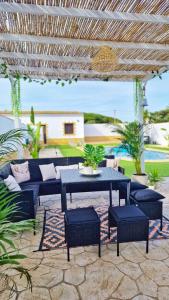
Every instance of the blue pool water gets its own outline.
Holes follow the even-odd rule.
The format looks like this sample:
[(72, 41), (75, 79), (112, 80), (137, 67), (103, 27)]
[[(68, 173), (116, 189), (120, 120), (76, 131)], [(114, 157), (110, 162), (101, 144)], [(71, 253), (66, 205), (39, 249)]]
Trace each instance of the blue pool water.
[[(145, 160), (160, 160), (169, 159), (169, 154), (165, 153), (159, 151), (145, 150), (144, 154)], [(105, 151), (107, 155), (115, 155), (115, 157), (124, 158), (130, 158), (130, 156), (125, 149), (122, 149), (118, 147), (105, 147)]]

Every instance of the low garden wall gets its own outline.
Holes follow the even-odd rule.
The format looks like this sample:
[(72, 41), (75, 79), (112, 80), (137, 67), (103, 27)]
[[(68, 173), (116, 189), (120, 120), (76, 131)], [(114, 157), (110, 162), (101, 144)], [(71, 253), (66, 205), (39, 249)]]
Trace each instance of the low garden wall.
[(120, 141), (120, 137), (115, 131), (115, 126), (111, 124), (85, 124), (84, 127), (84, 132), (85, 142), (88, 143), (88, 142), (93, 143), (106, 143), (110, 142), (115, 143), (119, 143)]
[(165, 123), (152, 124), (148, 125), (146, 129), (146, 135), (149, 135), (151, 143), (159, 144), (160, 145), (164, 146), (168, 146), (168, 143), (166, 139), (167, 133), (169, 136), (169, 122)]

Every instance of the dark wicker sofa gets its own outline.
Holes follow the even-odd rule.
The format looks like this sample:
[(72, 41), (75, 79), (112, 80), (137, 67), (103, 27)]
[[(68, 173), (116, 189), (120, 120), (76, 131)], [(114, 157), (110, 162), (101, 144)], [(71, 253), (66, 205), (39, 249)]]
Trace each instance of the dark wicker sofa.
[[(36, 212), (38, 204), (40, 204), (39, 200), (39, 196), (57, 194), (61, 194), (61, 188), (60, 179), (53, 179), (45, 181), (42, 180), (42, 176), (40, 170), (39, 165), (54, 163), (55, 166), (63, 166), (77, 164), (84, 161), (82, 157), (61, 157), (57, 158), (51, 158), (29, 159), (24, 159), (12, 161), (10, 163), (17, 164), (27, 161), (29, 162), (29, 169), (31, 178), (30, 181), (24, 182), (20, 184), (21, 190), (20, 194), (15, 199), (15, 201), (18, 205), (19, 209), (19, 213), (13, 216), (13, 221), (34, 218), (36, 217)], [(68, 193), (72, 193), (94, 191), (102, 190), (104, 191), (109, 189), (109, 186), (103, 183), (102, 186), (95, 184), (92, 186), (85, 185), (81, 186), (70, 186), (67, 191)], [(0, 168), (0, 180), (2, 181), (9, 176), (8, 175), (12, 174), (10, 164), (9, 162)], [(100, 167), (106, 167), (106, 158), (100, 165)], [(125, 171), (119, 167), (120, 173)], [(109, 156), (109, 158), (113, 158), (113, 156)], [(116, 189), (116, 187), (113, 188)]]

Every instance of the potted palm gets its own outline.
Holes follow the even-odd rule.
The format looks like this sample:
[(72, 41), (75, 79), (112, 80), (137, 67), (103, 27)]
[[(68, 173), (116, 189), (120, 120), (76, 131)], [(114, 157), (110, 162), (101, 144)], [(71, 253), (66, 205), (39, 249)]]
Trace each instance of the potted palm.
[(157, 187), (158, 182), (162, 181), (162, 177), (160, 176), (158, 170), (156, 169), (154, 169), (150, 171), (148, 175), (149, 188), (154, 189), (158, 188)]
[(86, 144), (84, 147), (84, 156), (83, 154), (84, 161), (83, 166), (84, 166), (83, 170), (85, 174), (89, 174), (89, 175), (98, 173), (96, 172), (99, 164), (104, 158), (105, 153), (104, 148), (102, 145), (96, 146), (94, 146), (90, 144)]
[(133, 160), (134, 161), (135, 169), (136, 172), (132, 175), (133, 180), (137, 181), (143, 184), (147, 184), (148, 178), (147, 174), (143, 173), (142, 171), (141, 162), (141, 158), (144, 150), (144, 146), (142, 140), (142, 135), (143, 133), (142, 126), (136, 121), (129, 123), (123, 128), (119, 126), (116, 131), (119, 133), (122, 139), (120, 147), (126, 150)]

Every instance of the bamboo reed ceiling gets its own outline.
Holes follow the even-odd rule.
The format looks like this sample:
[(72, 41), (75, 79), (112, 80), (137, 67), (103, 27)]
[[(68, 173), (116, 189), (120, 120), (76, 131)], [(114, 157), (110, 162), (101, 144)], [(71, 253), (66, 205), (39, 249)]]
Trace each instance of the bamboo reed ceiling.
[[(99, 79), (103, 80), (109, 78), (109, 80), (131, 80), (138, 78), (145, 80), (151, 78), (153, 72), (162, 72), (169, 69), (169, 1), (167, 0), (97, 0), (93, 1), (83, 0), (7, 0), (9, 1), (0, 0), (0, 60), (8, 64), (12, 72), (20, 72), (35, 78), (50, 78), (55, 79), (59, 77), (67, 79), (73, 76), (77, 76), (81, 79), (87, 80)], [(102, 73), (92, 70), (91, 63), (93, 58), (98, 52), (100, 47), (105, 45), (110, 46), (118, 57), (118, 62), (115, 66), (112, 72)]]

